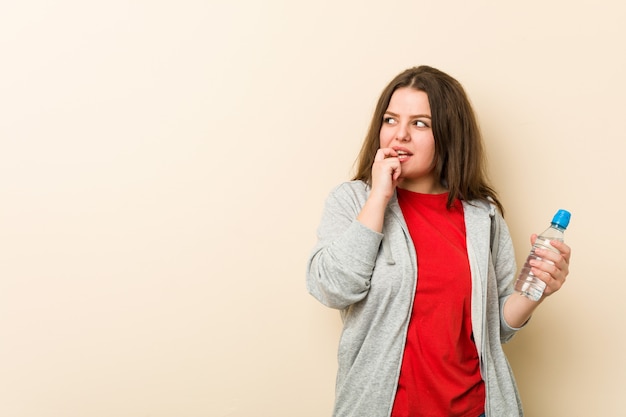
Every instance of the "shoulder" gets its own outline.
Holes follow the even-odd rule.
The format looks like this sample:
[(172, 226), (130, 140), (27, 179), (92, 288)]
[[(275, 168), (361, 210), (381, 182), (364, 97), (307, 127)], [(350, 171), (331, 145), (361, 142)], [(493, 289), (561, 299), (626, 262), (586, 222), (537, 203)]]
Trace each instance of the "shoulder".
[(469, 201), (465, 200), (462, 201), (464, 210), (465, 212), (478, 217), (488, 217), (492, 218), (498, 216), (499, 212), (496, 205), (493, 201), (489, 200), (478, 199), (474, 199)]
[(350, 181), (346, 181), (334, 187), (332, 190), (333, 193), (369, 193), (369, 186), (364, 182), (360, 180), (352, 180)]
[(479, 236), (489, 236), (494, 234), (499, 228), (503, 220), (495, 204), (491, 201), (480, 199), (475, 199), (477, 200), (463, 201), (465, 224), (468, 234)]
[(355, 200), (360, 200), (364, 198), (366, 199), (370, 192), (370, 188), (367, 184), (362, 181), (358, 180), (344, 182), (336, 186), (331, 190), (330, 195), (336, 198), (342, 199)]
[(358, 180), (354, 180), (341, 183), (333, 188), (326, 200), (326, 208), (330, 210), (338, 210), (358, 213), (361, 209), (368, 197), (370, 189), (366, 183)]

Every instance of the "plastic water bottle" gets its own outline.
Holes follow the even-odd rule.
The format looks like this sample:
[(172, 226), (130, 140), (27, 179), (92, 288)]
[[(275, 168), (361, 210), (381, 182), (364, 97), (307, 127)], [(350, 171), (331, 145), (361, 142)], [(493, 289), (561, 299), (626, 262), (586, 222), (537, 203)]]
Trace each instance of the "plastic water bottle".
[(557, 253), (560, 252), (549, 243), (552, 240), (564, 241), (564, 232), (569, 224), (571, 213), (565, 210), (558, 210), (552, 220), (550, 227), (540, 234), (537, 238), (515, 284), (515, 290), (534, 301), (538, 301), (543, 294), (546, 284), (533, 274), (532, 275), (530, 262), (532, 259), (541, 260), (541, 258), (534, 253), (537, 248), (550, 250)]

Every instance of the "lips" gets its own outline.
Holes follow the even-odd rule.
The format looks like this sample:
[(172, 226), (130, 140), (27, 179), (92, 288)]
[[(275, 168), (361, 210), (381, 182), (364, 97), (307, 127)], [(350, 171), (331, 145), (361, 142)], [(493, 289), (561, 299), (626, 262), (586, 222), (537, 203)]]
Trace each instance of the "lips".
[(406, 149), (402, 148), (393, 148), (396, 152), (398, 156), (398, 158), (401, 162), (405, 160), (409, 157), (413, 155), (411, 152)]

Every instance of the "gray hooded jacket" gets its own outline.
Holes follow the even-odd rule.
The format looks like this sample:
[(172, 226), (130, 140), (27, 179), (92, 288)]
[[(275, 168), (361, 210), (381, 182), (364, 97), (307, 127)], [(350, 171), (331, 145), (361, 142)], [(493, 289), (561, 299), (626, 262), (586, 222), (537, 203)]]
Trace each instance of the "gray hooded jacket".
[[(338, 352), (338, 368), (334, 417), (390, 417), (395, 396), (418, 275), (415, 250), (396, 197), (392, 198), (387, 207), (382, 234), (365, 227), (356, 218), (369, 195), (369, 187), (360, 180), (342, 183), (332, 191), (326, 202), (318, 232), (318, 241), (309, 258), (306, 279), (308, 291), (323, 304), (341, 311), (343, 326)], [(502, 316), (502, 306), (512, 292), (516, 269), (513, 247), (507, 226), (494, 205), (479, 201), (463, 202), (468, 254), (472, 279), (472, 329), (480, 360), (481, 373), (486, 385), (486, 400), (485, 409), (487, 417), (517, 417), (523, 415), (516, 384), (501, 345), (512, 337), (518, 329), (509, 327)]]

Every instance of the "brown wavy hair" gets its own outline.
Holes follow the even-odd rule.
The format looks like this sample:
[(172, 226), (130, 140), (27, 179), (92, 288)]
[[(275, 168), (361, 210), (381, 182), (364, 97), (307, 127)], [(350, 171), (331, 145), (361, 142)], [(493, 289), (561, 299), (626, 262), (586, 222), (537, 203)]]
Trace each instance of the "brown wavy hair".
[(435, 141), (434, 170), (440, 182), (449, 192), (447, 207), (450, 208), (456, 199), (468, 201), (477, 199), (494, 202), (502, 214), (504, 210), (496, 192), (487, 179), (485, 153), (481, 134), (475, 114), (462, 85), (455, 79), (440, 70), (427, 66), (420, 66), (408, 69), (397, 75), (383, 90), (376, 106), (369, 129), (356, 162), (357, 168), (354, 180), (362, 180), (371, 186), (372, 176), (372, 167), (375, 155), (380, 146), (379, 136), (384, 116), (393, 93), (399, 88), (410, 87), (427, 94), (431, 111), (433, 134)]

